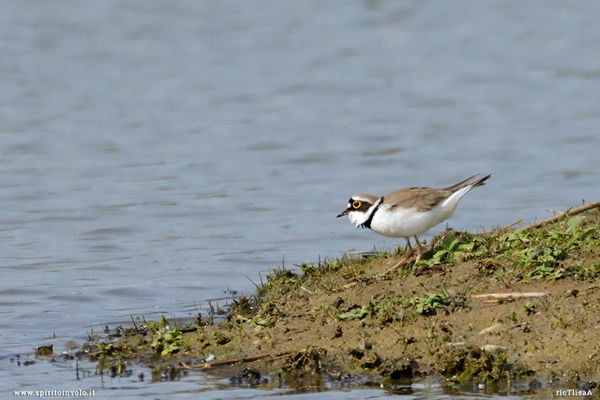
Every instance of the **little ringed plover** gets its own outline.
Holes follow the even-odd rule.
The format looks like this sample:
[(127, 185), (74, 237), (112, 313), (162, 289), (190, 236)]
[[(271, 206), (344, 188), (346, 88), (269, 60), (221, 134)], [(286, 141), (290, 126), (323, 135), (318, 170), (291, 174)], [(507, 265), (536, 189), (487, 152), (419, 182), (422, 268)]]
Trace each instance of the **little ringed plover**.
[(414, 236), (418, 249), (416, 262), (420, 260), (423, 251), (417, 236), (425, 232), (451, 217), (455, 211), (462, 197), (474, 188), (484, 185), (486, 180), (490, 178), (491, 174), (479, 179), (474, 180), (478, 175), (472, 176), (456, 184), (446, 188), (436, 189), (425, 187), (412, 187), (399, 190), (379, 198), (368, 194), (355, 195), (351, 197), (345, 210), (336, 217), (348, 216), (350, 221), (358, 227), (368, 228), (381, 235), (394, 238), (404, 238), (407, 243), (408, 255), (389, 271), (394, 271), (407, 261), (414, 253), (409, 238)]

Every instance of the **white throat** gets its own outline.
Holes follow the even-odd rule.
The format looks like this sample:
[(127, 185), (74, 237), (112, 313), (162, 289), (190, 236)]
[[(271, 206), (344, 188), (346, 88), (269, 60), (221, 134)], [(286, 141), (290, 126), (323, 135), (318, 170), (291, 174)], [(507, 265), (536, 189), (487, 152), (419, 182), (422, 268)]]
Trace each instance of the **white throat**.
[(380, 197), (366, 212), (356, 211), (352, 211), (348, 213), (348, 217), (351, 223), (354, 223), (356, 227), (365, 227), (360, 225), (364, 225), (371, 217), (378, 207), (382, 200)]

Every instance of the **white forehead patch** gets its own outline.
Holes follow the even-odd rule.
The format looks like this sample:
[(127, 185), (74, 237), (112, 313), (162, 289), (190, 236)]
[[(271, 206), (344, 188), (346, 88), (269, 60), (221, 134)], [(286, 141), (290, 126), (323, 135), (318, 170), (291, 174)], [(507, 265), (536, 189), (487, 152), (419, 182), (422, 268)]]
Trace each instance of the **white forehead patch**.
[(365, 202), (367, 202), (372, 204), (374, 201), (374, 199), (363, 195), (356, 195), (351, 197), (353, 198), (351, 199)]

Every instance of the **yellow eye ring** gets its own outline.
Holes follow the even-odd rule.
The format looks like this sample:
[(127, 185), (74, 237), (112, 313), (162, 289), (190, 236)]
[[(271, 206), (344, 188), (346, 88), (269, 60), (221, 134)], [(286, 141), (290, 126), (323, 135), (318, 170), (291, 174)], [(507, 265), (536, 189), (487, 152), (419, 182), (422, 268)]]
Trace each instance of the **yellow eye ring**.
[(362, 203), (359, 201), (355, 201), (352, 203), (352, 207), (355, 209), (359, 209), (360, 208)]

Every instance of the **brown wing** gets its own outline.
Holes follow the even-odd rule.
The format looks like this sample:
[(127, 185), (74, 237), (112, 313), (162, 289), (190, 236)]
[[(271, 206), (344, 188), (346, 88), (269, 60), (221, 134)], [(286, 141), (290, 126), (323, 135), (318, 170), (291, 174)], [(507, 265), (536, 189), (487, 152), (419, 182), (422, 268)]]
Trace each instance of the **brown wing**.
[(406, 188), (392, 193), (384, 197), (384, 201), (387, 203), (393, 203), (392, 208), (399, 206), (403, 208), (416, 208), (420, 212), (425, 212), (431, 210), (436, 205), (442, 202), (452, 195), (454, 192), (446, 189), (435, 189), (424, 187), (414, 187), (412, 188)]
[(428, 211), (448, 198), (457, 191), (469, 185), (473, 188), (484, 185), (486, 180), (490, 178), (491, 174), (473, 182), (473, 180), (477, 175), (472, 176), (452, 186), (441, 189), (436, 189), (424, 187), (417, 187), (402, 189), (385, 196), (385, 203), (391, 203), (395, 205), (392, 208), (399, 206), (406, 208), (416, 208), (420, 212), (424, 212)]

